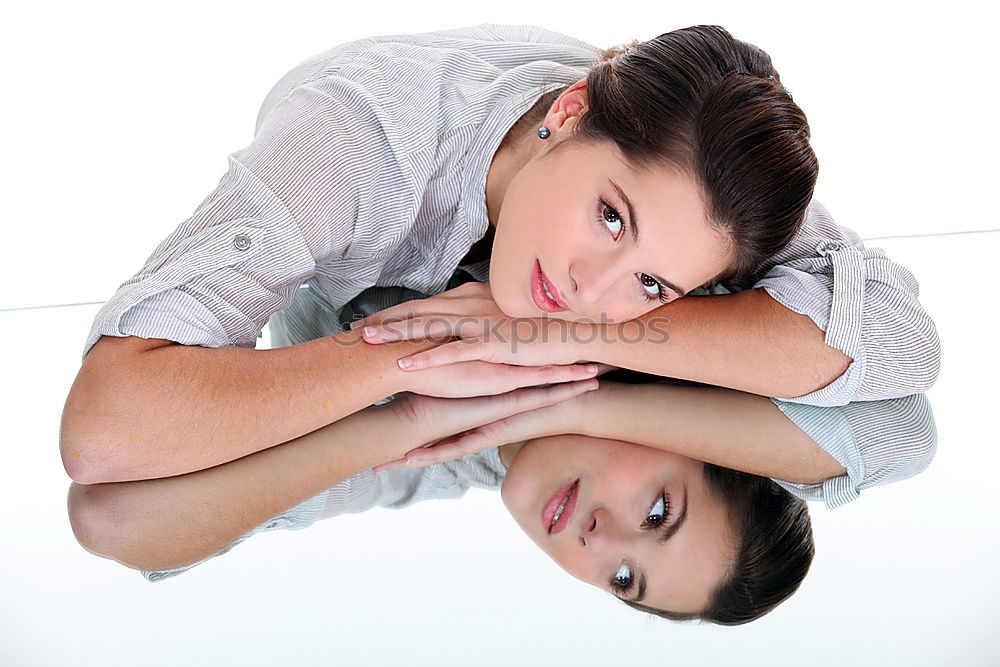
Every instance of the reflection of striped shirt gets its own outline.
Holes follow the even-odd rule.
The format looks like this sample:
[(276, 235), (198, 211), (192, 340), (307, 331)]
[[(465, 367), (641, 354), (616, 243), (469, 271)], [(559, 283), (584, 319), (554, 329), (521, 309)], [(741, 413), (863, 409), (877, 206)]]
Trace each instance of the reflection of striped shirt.
[[(229, 169), (191, 216), (157, 246), (138, 273), (123, 283), (97, 314), (84, 348), (84, 356), (101, 335), (164, 338), (188, 345), (253, 347), (269, 319), (311, 337), (340, 331), (340, 321), (413, 298), (440, 293), (455, 279), (488, 281), (488, 260), (460, 268), (458, 263), (489, 228), (484, 193), (489, 162), (507, 130), (543, 94), (584, 78), (600, 49), (568, 36), (531, 26), (484, 24), (428, 33), (372, 37), (346, 43), (297, 64), (273, 87), (260, 109), (253, 142), (229, 156)], [(788, 248), (762, 265), (749, 285), (717, 287), (716, 294), (758, 286), (793, 311), (809, 315), (826, 333), (826, 342), (855, 360), (843, 375), (828, 386), (801, 397), (771, 400), (847, 469), (847, 475), (816, 485), (781, 484), (801, 497), (824, 500), (830, 508), (853, 499), (861, 489), (914, 474), (927, 465), (936, 445), (931, 410), (921, 393), (936, 380), (940, 350), (934, 325), (918, 302), (918, 283), (909, 271), (887, 258), (881, 249), (866, 249), (854, 231), (836, 225), (824, 208), (814, 201), (805, 224)], [(329, 313), (326, 319), (293, 322), (293, 310), (307, 306), (305, 294), (316, 296)]]

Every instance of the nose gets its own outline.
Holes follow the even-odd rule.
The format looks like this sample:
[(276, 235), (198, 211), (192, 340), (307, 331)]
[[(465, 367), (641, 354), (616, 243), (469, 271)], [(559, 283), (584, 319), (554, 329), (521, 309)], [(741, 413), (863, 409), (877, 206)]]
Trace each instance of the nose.
[(623, 532), (620, 522), (615, 521), (611, 513), (603, 507), (596, 507), (584, 526), (580, 538), (582, 546), (588, 551), (601, 553), (610, 549), (620, 552), (622, 541), (629, 538)]
[(622, 274), (620, 262), (612, 261), (605, 257), (594, 256), (585, 260), (573, 262), (568, 269), (570, 283), (569, 287), (574, 299), (577, 303), (591, 305), (599, 303), (607, 294)]

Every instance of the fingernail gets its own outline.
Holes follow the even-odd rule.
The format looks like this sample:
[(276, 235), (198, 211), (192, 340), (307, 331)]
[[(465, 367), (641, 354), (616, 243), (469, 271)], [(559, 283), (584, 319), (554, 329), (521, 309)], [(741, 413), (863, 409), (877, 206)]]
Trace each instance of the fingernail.
[(412, 366), (413, 362), (411, 358), (403, 358), (398, 360), (398, 364), (401, 369), (406, 369)]
[(377, 327), (373, 326), (366, 326), (363, 330), (363, 335), (370, 338), (375, 338), (379, 336), (379, 331)]
[(355, 320), (350, 323), (350, 329), (356, 329), (361, 326), (363, 320)]
[(588, 372), (597, 372), (598, 368), (598, 366), (594, 364), (588, 364), (584, 369)]

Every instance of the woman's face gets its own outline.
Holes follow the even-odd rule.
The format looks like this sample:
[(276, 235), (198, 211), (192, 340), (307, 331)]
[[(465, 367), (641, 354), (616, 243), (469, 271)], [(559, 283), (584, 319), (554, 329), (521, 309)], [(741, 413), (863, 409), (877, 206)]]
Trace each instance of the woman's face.
[[(729, 571), (738, 547), (730, 533), (727, 507), (712, 494), (704, 477), (702, 462), (657, 449), (626, 442), (575, 435), (563, 435), (529, 440), (517, 450), (500, 490), (503, 502), (515, 520), (534, 542), (572, 576), (631, 601), (641, 601), (644, 605), (675, 612), (699, 612), (708, 605), (710, 596)], [(558, 492), (579, 479), (571, 498), (559, 519), (566, 526), (554, 535), (548, 529), (553, 506), (562, 502)], [(616, 580), (630, 589), (624, 592), (613, 587)], [(664, 543), (659, 537), (666, 531), (671, 533)]]
[[(552, 107), (544, 123), (553, 134), (547, 139), (522, 139), (516, 148), (496, 153), (487, 182), (487, 208), (495, 225), (490, 274), (493, 297), (500, 309), (512, 317), (539, 317), (543, 312), (552, 318), (609, 322), (631, 320), (706, 283), (729, 267), (734, 258), (729, 237), (710, 229), (700, 189), (687, 173), (665, 167), (639, 173), (628, 168), (617, 145), (581, 146), (568, 144), (551, 151), (586, 109), (586, 79), (581, 80), (564, 92)], [(547, 298), (536, 276), (537, 264), (548, 288), (560, 305)]]

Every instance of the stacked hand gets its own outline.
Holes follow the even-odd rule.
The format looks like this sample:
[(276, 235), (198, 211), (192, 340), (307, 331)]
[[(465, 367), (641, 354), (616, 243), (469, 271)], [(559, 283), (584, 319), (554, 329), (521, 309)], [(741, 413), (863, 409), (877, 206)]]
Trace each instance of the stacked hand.
[(497, 395), (454, 399), (429, 397), (416, 394), (404, 394), (385, 406), (394, 411), (399, 427), (392, 429), (392, 433), (405, 433), (406, 443), (391, 443), (390, 451), (400, 452), (400, 444), (405, 450), (403, 457), (390, 460), (373, 468), (375, 472), (402, 467), (421, 467), (459, 458), (492, 447), (544, 436), (582, 431), (587, 411), (584, 407), (587, 394), (597, 394), (598, 381), (593, 379), (562, 383), (546, 387), (528, 387)]
[(364, 326), (364, 340), (372, 344), (421, 339), (441, 340), (438, 346), (400, 359), (400, 366), (411, 378), (406, 387), (411, 394), (392, 402), (416, 426), (433, 424), (438, 432), (422, 442), (440, 438), (431, 448), (417, 447), (404, 458), (375, 467), (376, 471), (407, 465), (429, 465), (465, 456), (479, 450), (540, 435), (547, 430), (572, 428), (570, 406), (555, 407), (558, 402), (569, 401), (598, 385), (594, 377), (615, 368), (611, 365), (579, 363), (581, 347), (572, 342), (588, 335), (593, 324), (546, 318), (511, 318), (497, 307), (488, 284), (471, 282), (432, 297), (408, 301), (352, 323), (353, 330)]
[(496, 306), (488, 283), (470, 282), (430, 298), (413, 300), (394, 306), (352, 323), (354, 329), (364, 327), (365, 342), (376, 343), (428, 338), (450, 341), (432, 349), (400, 359), (400, 368), (412, 371), (466, 361), (485, 361), (490, 363), (526, 366), (563, 365), (578, 362), (581, 348), (575, 341), (594, 340), (593, 329), (597, 324), (548, 318), (511, 318)]

